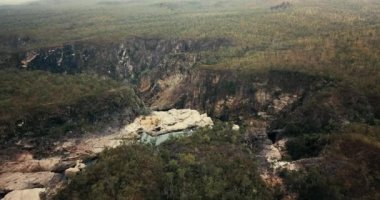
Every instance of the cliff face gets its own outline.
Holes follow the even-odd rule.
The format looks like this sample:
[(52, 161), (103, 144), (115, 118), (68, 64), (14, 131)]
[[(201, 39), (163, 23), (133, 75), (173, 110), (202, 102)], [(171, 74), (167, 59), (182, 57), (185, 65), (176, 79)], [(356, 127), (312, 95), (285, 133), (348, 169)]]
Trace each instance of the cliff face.
[[(233, 44), (227, 39), (201, 40), (170, 40), (133, 38), (117, 44), (76, 43), (59, 47), (42, 49), (25, 52), (13, 57), (17, 58), (18, 67), (33, 70), (45, 70), (57, 73), (87, 73), (111, 77), (115, 79), (129, 82), (135, 85), (139, 95), (147, 105), (156, 110), (167, 110), (173, 108), (191, 108), (206, 112), (213, 117), (225, 120), (241, 120), (253, 117), (273, 121), (279, 116), (285, 116), (296, 109), (296, 107), (305, 104), (305, 100), (310, 101), (315, 93), (329, 87), (335, 87), (333, 82), (320, 77), (308, 75), (298, 72), (280, 70), (263, 73), (257, 73), (227, 70), (207, 70), (196, 66), (202, 59), (200, 52), (205, 51), (213, 51)], [(332, 117), (339, 118), (339, 124), (355, 118), (350, 115), (357, 115), (364, 120), (370, 120), (371, 116), (360, 111), (340, 112), (335, 116), (319, 116), (326, 117), (327, 123)], [(364, 111), (371, 113), (371, 107), (366, 100), (362, 100)], [(346, 96), (355, 99), (361, 99), (360, 94), (353, 93)], [(334, 104), (345, 106), (344, 99), (338, 99)], [(275, 122), (273, 127), (280, 128), (285, 124)], [(322, 109), (335, 109), (333, 105)], [(313, 109), (306, 112), (314, 112)], [(294, 117), (299, 118), (300, 114)], [(319, 98), (324, 99), (324, 95)]]
[(56, 73), (79, 73), (81, 72), (94, 73), (119, 79), (137, 80), (142, 73), (149, 71), (162, 74), (166, 71), (175, 68), (187, 69), (192, 67), (198, 59), (197, 52), (208, 50), (214, 50), (223, 46), (228, 46), (231, 42), (223, 39), (194, 41), (190, 40), (169, 40), (132, 38), (119, 43), (115, 43), (99, 44), (87, 42), (79, 42), (58, 47), (41, 49), (26, 52), (18, 55), (20, 64), (19, 67), (35, 70), (47, 70)]
[[(174, 73), (163, 80), (158, 80), (158, 87), (163, 91), (156, 94), (150, 92), (151, 96), (145, 99), (153, 109), (166, 109), (170, 107), (187, 107), (194, 108), (205, 111), (212, 116), (218, 118), (225, 120), (241, 120), (252, 117), (260, 117), (264, 119), (268, 119), (289, 108), (295, 103), (299, 102), (302, 97), (308, 92), (315, 89), (317, 82), (323, 84), (322, 80), (296, 72), (278, 71), (272, 71), (265, 73), (247, 73), (236, 71), (221, 71), (196, 69), (187, 74)], [(143, 91), (140, 86), (140, 92), (145, 92)]]
[(188, 107), (206, 111), (215, 117), (227, 119), (231, 116), (238, 117), (242, 115), (259, 115), (266, 116), (265, 112), (276, 113), (284, 109), (287, 105), (297, 101), (315, 80), (311, 77), (296, 73), (275, 71), (265, 74), (247, 74), (240, 72), (205, 70), (195, 67), (201, 59), (200, 52), (217, 50), (219, 48), (231, 45), (230, 41), (223, 39), (194, 41), (190, 40), (166, 40), (133, 38), (118, 44), (107, 44), (79, 43), (67, 45), (60, 47), (41, 49), (22, 53), (17, 56), (19, 67), (31, 70), (46, 70), (55, 73), (88, 73), (111, 77), (120, 80), (125, 80), (134, 84), (143, 100), (154, 109), (163, 110)]

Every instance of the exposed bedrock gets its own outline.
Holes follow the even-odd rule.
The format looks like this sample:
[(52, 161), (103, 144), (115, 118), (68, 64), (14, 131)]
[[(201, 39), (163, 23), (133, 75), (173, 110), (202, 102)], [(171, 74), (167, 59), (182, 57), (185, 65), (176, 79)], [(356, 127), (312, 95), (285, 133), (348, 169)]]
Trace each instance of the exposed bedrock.
[(167, 73), (169, 69), (180, 69), (185, 70), (192, 67), (199, 59), (198, 53), (202, 51), (215, 50), (224, 46), (229, 46), (231, 42), (225, 39), (203, 40), (174, 40), (150, 39), (132, 38), (119, 43), (109, 43), (103, 44), (88, 42), (79, 42), (56, 47), (37, 49), (18, 54), (19, 64), (21, 68), (46, 70), (57, 73), (78, 73), (82, 72), (91, 73), (95, 73), (99, 75), (108, 76), (118, 79), (127, 79), (131, 81), (139, 80), (140, 75), (144, 73), (154, 73), (161, 77)]

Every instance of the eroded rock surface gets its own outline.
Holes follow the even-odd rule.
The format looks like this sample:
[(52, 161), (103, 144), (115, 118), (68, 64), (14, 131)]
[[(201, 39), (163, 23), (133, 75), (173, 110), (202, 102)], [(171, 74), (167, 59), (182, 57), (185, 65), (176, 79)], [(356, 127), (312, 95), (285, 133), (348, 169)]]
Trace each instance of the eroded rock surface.
[(66, 169), (64, 174), (65, 174), (66, 177), (71, 178), (72, 178), (87, 166), (81, 161), (79, 159), (76, 163), (76, 165), (74, 167)]
[(60, 167), (61, 159), (58, 157), (53, 157), (51, 158), (43, 159), (39, 160), (31, 159), (23, 160), (19, 160), (11, 162), (7, 162), (0, 166), (0, 173), (13, 172), (23, 172), (25, 173), (29, 172), (50, 171), (55, 171)]
[(44, 188), (33, 188), (35, 189), (19, 190), (15, 190), (9, 193), (5, 196), (3, 200), (41, 200), (40, 195), (45, 192), (46, 189)]
[(60, 179), (60, 175), (56, 173), (50, 172), (24, 173), (19, 172), (15, 173), (5, 173), (0, 175), (0, 189), (8, 191), (21, 190), (37, 188), (43, 188), (48, 186), (51, 181), (56, 178)]
[(202, 127), (210, 126), (214, 125), (212, 119), (205, 114), (200, 114), (198, 111), (189, 109), (174, 109), (167, 111), (153, 111), (150, 115), (137, 117), (132, 123), (119, 130), (107, 134), (99, 135), (91, 135), (79, 141), (74, 139), (62, 143), (64, 147), (60, 146), (56, 148), (61, 149), (66, 149), (70, 154), (79, 156), (88, 154), (99, 153), (106, 148), (114, 148), (124, 143), (137, 140), (140, 136), (140, 134), (144, 132), (152, 136), (160, 135), (173, 132)]
[(200, 114), (197, 110), (184, 109), (176, 110), (178, 109), (173, 109), (166, 112), (164, 111), (157, 111), (148, 116), (143, 116), (136, 119), (133, 123), (129, 125), (123, 130), (125, 134), (129, 135), (144, 132), (153, 136), (178, 131), (189, 129), (210, 126), (214, 125), (212, 119), (205, 114)]
[(259, 172), (262, 179), (269, 187), (273, 187), (280, 186), (280, 188), (285, 189), (283, 179), (277, 174), (284, 169), (292, 171), (293, 170), (298, 170), (303, 167), (296, 162), (290, 162), (282, 160), (284, 155), (286, 152), (285, 147), (286, 139), (279, 140), (273, 143), (268, 136), (267, 131), (267, 123), (264, 119), (263, 121), (257, 120), (252, 120), (247, 123), (249, 125), (246, 129), (246, 134), (250, 144), (258, 153), (257, 157), (259, 165)]

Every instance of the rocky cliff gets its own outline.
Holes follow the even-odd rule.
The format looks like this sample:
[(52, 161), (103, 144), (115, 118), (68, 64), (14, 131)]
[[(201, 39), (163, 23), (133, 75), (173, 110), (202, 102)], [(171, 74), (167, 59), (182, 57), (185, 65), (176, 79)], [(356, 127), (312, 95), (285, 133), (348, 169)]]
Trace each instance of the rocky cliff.
[(298, 100), (317, 78), (297, 73), (275, 71), (263, 74), (255, 74), (236, 71), (235, 72), (220, 70), (207, 70), (197, 67), (198, 62), (202, 59), (200, 52), (205, 51), (212, 51), (232, 45), (231, 41), (223, 39), (192, 41), (194, 40), (169, 40), (133, 38), (117, 44), (75, 43), (58, 47), (41, 49), (24, 52), (12, 57), (8, 56), (8, 61), (17, 58), (18, 67), (30, 70), (45, 70), (57, 73), (87, 73), (110, 77), (120, 80), (125, 80), (134, 84), (143, 100), (155, 110), (167, 110), (171, 108), (195, 108), (207, 112), (217, 118), (229, 119), (232, 115), (235, 119), (241, 115), (266, 116), (266, 112), (273, 113), (281, 111), (289, 104)]
[[(18, 67), (30, 70), (45, 70), (57, 73), (87, 73), (111, 77), (115, 79), (132, 83), (145, 103), (155, 110), (168, 110), (172, 108), (191, 108), (206, 112), (213, 117), (225, 120), (234, 120), (238, 121), (253, 117), (271, 121), (294, 111), (298, 106), (307, 104), (311, 101), (319, 101), (314, 98), (318, 92), (331, 94), (331, 98), (325, 98), (327, 95), (318, 95), (320, 99), (332, 105), (319, 107), (328, 112), (336, 107), (340, 110), (333, 115), (320, 114), (319, 117), (324, 118), (320, 125), (316, 125), (316, 129), (330, 125), (330, 121), (340, 124), (356, 120), (363, 121), (370, 121), (372, 117), (372, 107), (364, 97), (355, 92), (344, 92), (347, 98), (335, 98), (334, 91), (330, 88), (337, 88), (337, 83), (326, 78), (294, 71), (278, 70), (263, 72), (215, 69), (206, 69), (197, 65), (203, 60), (201, 52), (212, 51), (233, 45), (228, 39), (189, 40), (171, 39), (173, 40), (132, 38), (119, 43), (103, 43), (79, 42), (58, 47), (34, 50), (7, 57), (2, 55), (4, 62), (18, 63)], [(276, 129), (286, 126), (282, 123), (276, 122), (272, 127)], [(299, 118), (304, 114), (295, 114), (293, 118)], [(360, 102), (360, 106), (354, 106), (356, 101)], [(345, 112), (345, 107), (349, 107), (349, 111)], [(306, 112), (314, 112), (313, 108)], [(299, 119), (297, 123), (303, 123)]]

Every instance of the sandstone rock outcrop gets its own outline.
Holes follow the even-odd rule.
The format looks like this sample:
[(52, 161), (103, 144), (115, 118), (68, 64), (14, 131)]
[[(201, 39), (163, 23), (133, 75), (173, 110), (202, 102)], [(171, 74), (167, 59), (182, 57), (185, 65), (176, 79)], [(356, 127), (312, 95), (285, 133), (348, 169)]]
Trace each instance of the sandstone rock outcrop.
[(20, 160), (12, 162), (8, 162), (3, 164), (0, 169), (0, 173), (13, 172), (21, 172), (25, 173), (32, 172), (51, 171), (55, 171), (60, 166), (61, 160), (60, 158), (56, 157), (51, 157), (53, 158), (41, 159), (42, 160), (29, 159), (21, 161)]
[(19, 190), (15, 190), (9, 193), (5, 196), (3, 200), (41, 200), (40, 195), (45, 192), (45, 189), (43, 188), (33, 188), (35, 189)]
[(0, 175), (0, 189), (8, 191), (21, 190), (36, 188), (43, 188), (47, 186), (52, 180), (56, 178), (60, 178), (60, 175), (55, 173), (49, 172), (24, 173), (18, 172), (16, 173), (5, 173)]
[[(110, 133), (101, 135), (92, 135), (78, 141), (76, 141), (76, 145), (67, 149), (72, 154), (79, 155), (87, 155), (93, 153), (99, 153), (106, 148), (115, 148), (120, 145), (138, 139), (143, 132), (152, 136), (162, 135), (168, 133), (209, 126), (213, 125), (212, 119), (205, 114), (200, 114), (198, 111), (189, 109), (174, 109), (167, 111), (155, 111), (146, 116), (141, 116), (135, 119), (134, 122), (126, 126), (120, 130), (114, 131)], [(61, 145), (65, 145), (68, 143), (74, 143), (74, 141), (69, 142), (65, 142)], [(64, 149), (60, 147), (56, 147), (59, 149)]]
[(86, 166), (82, 161), (78, 160), (75, 166), (76, 167), (69, 168), (65, 170), (65, 176), (68, 178), (72, 178), (78, 173), (86, 167)]
[(178, 109), (173, 109), (166, 112), (164, 111), (158, 111), (152, 112), (152, 114), (148, 116), (143, 116), (138, 118), (131, 124), (126, 127), (123, 131), (127, 135), (145, 132), (146, 133), (153, 136), (172, 132), (201, 127), (212, 126), (213, 122), (210, 117), (207, 116), (207, 114), (200, 114), (197, 110), (184, 109), (176, 110)]

